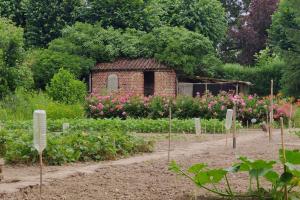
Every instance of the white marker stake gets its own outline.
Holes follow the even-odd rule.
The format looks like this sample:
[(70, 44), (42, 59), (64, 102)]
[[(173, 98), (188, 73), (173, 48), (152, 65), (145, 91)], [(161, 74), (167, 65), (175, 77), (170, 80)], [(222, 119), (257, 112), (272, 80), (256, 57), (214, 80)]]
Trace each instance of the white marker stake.
[(195, 121), (195, 129), (196, 135), (200, 135), (201, 133), (201, 127), (200, 122), (200, 118), (196, 118), (194, 119)]
[(70, 126), (69, 123), (63, 123), (63, 132), (67, 132)]
[(227, 109), (226, 118), (225, 124), (226, 134), (225, 132), (226, 138), (226, 147), (227, 145), (227, 135), (228, 131), (230, 131), (232, 124), (233, 114), (233, 110), (231, 109)]
[(42, 155), (43, 151), (46, 147), (46, 131), (47, 127), (46, 122), (46, 112), (43, 110), (35, 110), (33, 116), (33, 122), (34, 140), (34, 146), (36, 150), (37, 150), (39, 154), (40, 166), (40, 199), (42, 199)]

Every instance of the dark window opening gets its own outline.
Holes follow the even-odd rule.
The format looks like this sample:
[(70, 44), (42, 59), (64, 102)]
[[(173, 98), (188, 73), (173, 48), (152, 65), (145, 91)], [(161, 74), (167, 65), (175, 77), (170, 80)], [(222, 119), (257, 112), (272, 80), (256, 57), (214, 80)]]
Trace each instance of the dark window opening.
[(154, 72), (150, 71), (146, 71), (148, 72), (144, 72), (144, 95), (147, 96), (154, 95)]

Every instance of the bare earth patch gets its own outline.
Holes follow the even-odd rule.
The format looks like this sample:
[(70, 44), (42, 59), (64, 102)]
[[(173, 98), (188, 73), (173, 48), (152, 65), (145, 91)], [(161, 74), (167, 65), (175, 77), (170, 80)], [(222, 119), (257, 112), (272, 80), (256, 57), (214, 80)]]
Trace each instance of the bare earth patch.
[[(56, 167), (46, 167), (45, 184), (43, 191), (43, 199), (56, 200), (64, 199), (68, 200), (117, 199), (169, 199), (184, 200), (191, 199), (195, 196), (201, 196), (197, 199), (210, 199), (204, 191), (198, 189), (184, 177), (178, 177), (167, 170), (167, 142), (162, 135), (162, 139), (156, 139), (159, 141), (155, 152), (151, 154), (146, 154), (120, 160), (97, 163), (74, 164), (66, 166)], [(175, 139), (182, 136), (173, 136), (171, 157), (185, 167), (194, 163), (203, 162), (207, 163), (212, 167), (227, 167), (237, 160), (239, 155), (244, 155), (254, 159), (260, 158), (278, 160), (278, 153), (280, 138), (279, 131), (275, 131), (271, 144), (268, 140), (268, 136), (264, 133), (259, 131), (251, 131), (253, 132), (242, 133), (238, 135), (236, 152), (231, 149), (232, 144), (229, 137), (227, 148), (225, 145), (225, 135), (193, 136), (183, 136), (184, 138)], [(26, 199), (30, 200), (39, 199), (38, 180), (38, 171), (36, 167), (31, 167), (19, 166), (14, 168), (10, 167), (5, 169), (6, 182), (0, 184), (0, 199), (11, 200)], [(234, 185), (234, 190), (245, 190), (248, 183), (247, 175), (243, 174), (238, 177), (230, 177)], [(300, 144), (300, 139), (293, 135), (286, 134), (286, 143)], [(300, 146), (294, 145), (289, 148), (299, 148)], [(277, 166), (278, 170), (282, 170), (280, 166)]]

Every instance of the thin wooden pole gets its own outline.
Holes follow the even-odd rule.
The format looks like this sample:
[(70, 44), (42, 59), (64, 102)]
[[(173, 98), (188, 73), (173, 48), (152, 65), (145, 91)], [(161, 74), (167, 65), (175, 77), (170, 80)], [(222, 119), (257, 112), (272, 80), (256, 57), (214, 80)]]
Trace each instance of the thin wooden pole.
[[(237, 107), (236, 102), (234, 102), (233, 113), (233, 149), (237, 148), (236, 147), (236, 121), (237, 111)], [(236, 85), (236, 95), (238, 95), (238, 85)]]
[(42, 166), (43, 168), (42, 152), (40, 153), (39, 154), (40, 168), (40, 189), (39, 187), (40, 191), (40, 200), (42, 199), (42, 175), (43, 171)]
[[(281, 141), (283, 156), (283, 160), (285, 164), (286, 162), (285, 146), (284, 137), (284, 130), (283, 119), (281, 116), (280, 120), (281, 132)], [(288, 200), (288, 195), (287, 186), (285, 186), (284, 189), (284, 199), (287, 200)], [(284, 172), (288, 171), (286, 170), (288, 169), (286, 167), (284, 163)]]
[(290, 111), (289, 118), (289, 125), (288, 123), (289, 127), (289, 131), (291, 131), (292, 123), (292, 118), (293, 106), (291, 101)]
[(271, 91), (270, 104), (270, 108), (271, 106), (270, 111), (270, 119), (269, 123), (270, 121), (270, 125), (269, 128), (270, 126), (269, 137), (269, 141), (273, 140), (272, 139), (273, 129), (273, 80), (271, 80)]
[(0, 183), (4, 178), (3, 174), (4, 160), (0, 158)]
[(171, 107), (169, 107), (169, 132), (168, 141), (169, 139), (168, 144), (168, 164), (170, 161), (170, 155), (171, 141), (171, 130), (172, 132), (171, 127), (172, 113)]

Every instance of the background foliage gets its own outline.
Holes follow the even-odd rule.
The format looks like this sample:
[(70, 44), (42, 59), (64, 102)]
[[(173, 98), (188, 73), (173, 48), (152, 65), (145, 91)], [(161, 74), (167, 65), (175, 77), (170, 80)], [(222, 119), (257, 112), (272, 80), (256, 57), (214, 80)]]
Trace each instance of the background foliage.
[(276, 52), (277, 51), (288, 64), (283, 67), (283, 75), (282, 79), (283, 91), (288, 95), (292, 95), (300, 97), (300, 79), (299, 81), (300, 73), (300, 14), (299, 5), (300, 7), (300, 2), (296, 0), (286, 1), (288, 0), (284, 0), (280, 2), (278, 11), (274, 14), (273, 19), (273, 23), (269, 32), (270, 36), (270, 43)]

